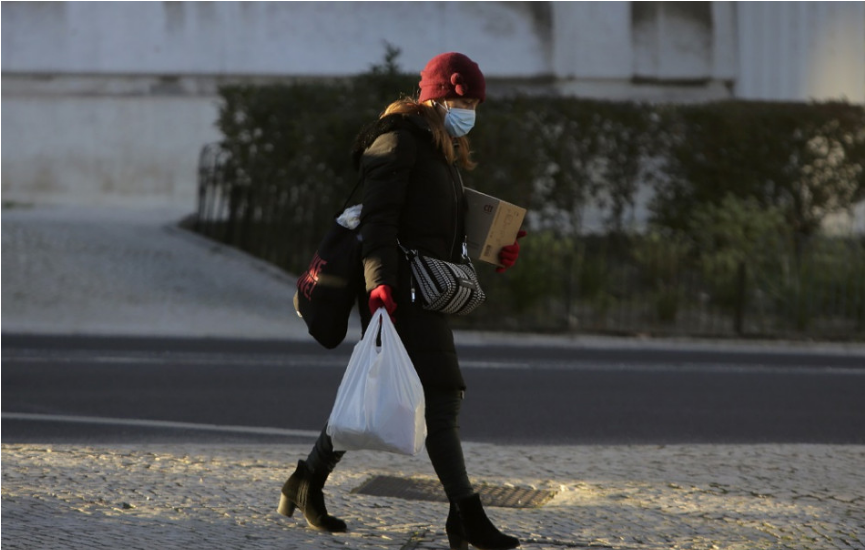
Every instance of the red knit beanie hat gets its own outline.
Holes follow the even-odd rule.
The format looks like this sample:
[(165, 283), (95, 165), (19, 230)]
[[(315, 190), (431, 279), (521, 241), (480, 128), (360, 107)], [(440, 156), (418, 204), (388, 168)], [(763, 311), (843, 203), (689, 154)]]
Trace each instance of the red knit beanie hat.
[(485, 100), (485, 79), (477, 64), (465, 55), (453, 52), (438, 55), (429, 61), (421, 74), (419, 103), (432, 99), (452, 99), (463, 98)]

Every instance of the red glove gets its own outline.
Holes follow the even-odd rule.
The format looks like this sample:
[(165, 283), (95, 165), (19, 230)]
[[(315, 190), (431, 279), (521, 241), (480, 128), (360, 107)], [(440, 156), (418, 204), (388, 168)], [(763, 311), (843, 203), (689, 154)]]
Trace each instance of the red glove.
[(390, 286), (382, 284), (373, 289), (370, 294), (369, 303), (370, 312), (374, 314), (379, 308), (384, 307), (393, 321), (393, 314), (397, 307), (396, 301), (394, 301), (392, 288)]
[(520, 230), (517, 235), (515, 242), (511, 245), (503, 247), (499, 253), (499, 260), (502, 266), (496, 268), (496, 272), (501, 273), (515, 264), (519, 255), (520, 247), (518, 240), (528, 234), (525, 230)]

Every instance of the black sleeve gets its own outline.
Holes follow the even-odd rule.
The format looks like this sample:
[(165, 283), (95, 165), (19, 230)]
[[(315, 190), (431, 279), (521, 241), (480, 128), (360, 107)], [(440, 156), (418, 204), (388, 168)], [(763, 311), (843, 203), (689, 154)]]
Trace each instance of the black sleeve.
[(361, 230), (366, 290), (370, 291), (381, 284), (386, 284), (396, 289), (397, 285), (398, 261), (399, 252), (397, 242), (401, 215), (406, 198), (411, 172), (416, 160), (417, 148), (414, 137), (407, 131), (395, 131), (380, 135), (364, 153), (361, 161), (364, 177), (363, 206), (361, 216)]

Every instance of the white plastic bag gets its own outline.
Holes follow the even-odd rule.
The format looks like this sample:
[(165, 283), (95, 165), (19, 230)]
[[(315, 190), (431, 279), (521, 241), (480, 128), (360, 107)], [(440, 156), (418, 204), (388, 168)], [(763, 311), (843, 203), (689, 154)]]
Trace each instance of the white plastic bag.
[[(328, 422), (327, 433), (331, 437), (334, 450), (379, 450), (415, 456), (423, 449), (426, 436), (424, 393), (420, 380), (392, 322), (384, 309), (380, 308), (374, 314), (363, 338), (355, 345), (349, 364), (339, 387), (334, 405)], [(381, 327), (381, 348), (375, 344)]]

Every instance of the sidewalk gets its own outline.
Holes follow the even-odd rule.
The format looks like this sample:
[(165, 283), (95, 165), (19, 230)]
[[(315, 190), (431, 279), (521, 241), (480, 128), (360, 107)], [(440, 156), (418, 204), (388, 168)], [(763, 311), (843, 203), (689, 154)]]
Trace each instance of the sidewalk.
[[(434, 478), (427, 456), (412, 458), (382, 453), (350, 453), (327, 484), (329, 510), (349, 522), (349, 534), (319, 534), (297, 518), (287, 519), (275, 514), (279, 488), (310, 445), (210, 446), (121, 445), (90, 446), (11, 444), (2, 446), (2, 548), (281, 549), (330, 548), (427, 549), (448, 547), (443, 528), (447, 510), (444, 504), (355, 494), (351, 492), (373, 475)], [(465, 443), (468, 469), (474, 483), (556, 490), (556, 497), (538, 509), (489, 508), (490, 517), (504, 530), (520, 537), (525, 548), (728, 549), (865, 549), (865, 447), (810, 445), (725, 446), (721, 445), (520, 447)], [(310, 339), (292, 307), (293, 279), (266, 264), (177, 228), (175, 222), (188, 212), (177, 210), (103, 210), (79, 207), (5, 208), (2, 213), (2, 331), (8, 333), (127, 335)], [(864, 346), (838, 344), (726, 343), (684, 340), (646, 341), (611, 338), (458, 333), (459, 344), (515, 341), (594, 348), (742, 349), (816, 351), (865, 357)]]
[[(69, 446), (3, 445), (2, 548), (7, 549), (262, 549), (447, 549), (444, 527), (446, 504), (360, 495), (351, 492), (373, 475), (434, 477), (426, 455), (413, 458), (383, 453), (358, 452), (347, 454), (326, 487), (329, 510), (349, 523), (349, 533), (332, 535), (313, 531), (298, 517), (287, 519), (275, 513), (280, 486), (309, 446), (163, 446), (86, 448)], [(469, 443), (465, 445), (467, 465), (476, 483), (558, 490), (554, 499), (538, 509), (488, 508), (489, 515), (502, 530), (520, 537), (524, 548), (552, 550), (564, 548), (663, 549), (865, 549), (865, 449), (860, 447), (796, 446), (540, 447), (502, 447)]]
[(308, 339), (303, 321), (294, 312), (292, 303), (294, 280), (269, 264), (179, 228), (176, 223), (189, 213), (181, 209), (110, 210), (84, 207), (48, 207), (3, 209), (2, 214), (2, 329), (4, 333), (75, 334)]

